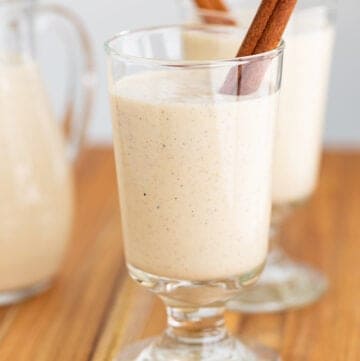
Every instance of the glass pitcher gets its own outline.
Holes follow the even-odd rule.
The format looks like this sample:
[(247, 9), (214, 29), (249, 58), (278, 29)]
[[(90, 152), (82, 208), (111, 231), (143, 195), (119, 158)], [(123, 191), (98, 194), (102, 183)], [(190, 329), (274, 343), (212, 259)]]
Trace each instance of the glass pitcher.
[[(94, 83), (94, 65), (89, 38), (81, 23), (74, 14), (58, 5), (38, 5), (32, 0), (0, 0), (0, 147), (1, 151), (0, 172), (0, 305), (13, 303), (38, 293), (49, 287), (61, 263), (72, 228), (74, 212), (74, 195), (71, 164), (77, 157), (85, 139), (85, 134), (91, 111)], [(36, 24), (45, 18), (48, 25), (54, 26), (65, 34), (66, 41), (63, 47), (68, 50), (69, 77), (62, 123), (63, 131), (57, 122), (41, 77), (35, 55), (36, 33)], [(78, 65), (78, 48), (83, 54), (84, 64), (82, 72), (77, 72)], [(76, 98), (77, 93), (81, 93), (81, 103)], [(78, 84), (82, 86), (81, 92), (76, 91)]]

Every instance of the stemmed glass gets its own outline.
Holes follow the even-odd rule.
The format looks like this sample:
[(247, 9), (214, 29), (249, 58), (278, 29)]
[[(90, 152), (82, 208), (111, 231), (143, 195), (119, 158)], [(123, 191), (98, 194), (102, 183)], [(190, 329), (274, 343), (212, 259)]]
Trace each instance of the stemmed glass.
[[(322, 146), (322, 132), (325, 118), (327, 94), (335, 31), (336, 1), (314, 0), (299, 1), (285, 34), (286, 48), (284, 59), (283, 81), (277, 125), (273, 173), (273, 210), (272, 214), (270, 252), (265, 270), (255, 287), (240, 292), (238, 297), (229, 303), (229, 308), (246, 312), (268, 312), (303, 306), (317, 300), (327, 288), (328, 283), (324, 275), (308, 265), (300, 263), (289, 258), (281, 247), (280, 229), (287, 219), (312, 196), (315, 190), (318, 177)], [(256, 11), (256, 5), (253, 0), (226, 0), (230, 12), (209, 11), (199, 10), (192, 1), (179, 1), (186, 22), (201, 22), (207, 19), (223, 24), (234, 23), (241, 27), (248, 27)], [(230, 39), (217, 46), (216, 57), (222, 58), (234, 53), (238, 47), (238, 41)], [(195, 46), (192, 51), (199, 60), (208, 58), (210, 53), (214, 54), (212, 43), (204, 41)], [(188, 47), (191, 56), (191, 43)]]
[[(159, 296), (166, 306), (168, 323), (165, 333), (157, 339), (134, 345), (121, 353), (117, 360), (247, 360), (278, 360), (277, 355), (262, 348), (250, 348), (228, 334), (224, 324), (225, 303), (242, 288), (256, 281), (264, 265), (268, 246), (271, 200), (271, 178), (273, 135), (282, 70), (283, 43), (274, 51), (243, 58), (209, 61), (194, 61), (186, 54), (185, 41), (190, 38), (198, 39), (210, 37), (221, 43), (226, 37), (239, 38), (239, 29), (200, 25), (157, 27), (118, 34), (105, 43), (109, 67), (109, 93), (111, 98), (114, 141), (123, 233), (127, 267), (132, 278)], [(238, 96), (220, 93), (229, 70), (241, 67), (243, 75), (254, 66), (263, 68), (261, 81), (251, 94)]]

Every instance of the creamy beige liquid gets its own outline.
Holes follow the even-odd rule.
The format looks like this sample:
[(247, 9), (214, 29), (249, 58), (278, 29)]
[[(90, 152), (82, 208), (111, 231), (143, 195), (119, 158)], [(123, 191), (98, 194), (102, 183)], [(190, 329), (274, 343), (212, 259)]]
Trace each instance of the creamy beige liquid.
[[(255, 99), (236, 101), (237, 97), (220, 95), (216, 92), (224, 78), (202, 71), (184, 71), (171, 72), (154, 72), (126, 77), (117, 82), (111, 91), (112, 99), (113, 124), (123, 228), (127, 261), (133, 266), (151, 274), (175, 279), (198, 280), (218, 279), (244, 274), (253, 270), (264, 262), (267, 250), (270, 202), (271, 159), (273, 126), (276, 108), (276, 94)], [(209, 89), (209, 78), (213, 79), (214, 93)]]
[(228, 59), (233, 58), (236, 53), (240, 43), (246, 34), (245, 30), (241, 29), (234, 31), (229, 32), (225, 27), (224, 32), (221, 31), (208, 33), (201, 31), (192, 30), (184, 31), (182, 35), (183, 39), (183, 51), (185, 59), (194, 60), (209, 60)]
[(273, 204), (281, 204), (300, 201), (309, 197), (315, 189), (317, 183), (322, 146), (322, 137), (325, 118), (327, 97), (334, 36), (334, 29), (329, 25), (323, 28), (312, 31), (306, 31), (287, 36), (287, 47), (285, 53), (282, 93), (281, 92), (275, 149), (273, 180)]
[[(278, 204), (290, 203), (303, 200), (311, 195), (316, 185), (322, 146), (322, 134), (326, 108), (327, 92), (335, 31), (333, 27), (327, 20), (321, 8), (316, 8), (296, 13), (285, 37), (286, 44), (279, 114), (277, 120), (277, 126), (273, 175), (273, 203)], [(244, 33), (237, 36), (226, 34), (220, 35), (195, 32), (189, 32), (184, 34), (184, 51), (187, 59), (207, 59), (232, 58), (236, 53)], [(247, 26), (253, 12), (243, 10), (239, 18), (241, 23)]]
[(66, 161), (63, 140), (56, 124), (36, 66), (31, 62), (8, 65), (0, 65), (0, 146), (1, 151), (0, 174), (0, 292), (26, 287), (47, 280), (52, 277), (59, 267), (71, 229), (73, 217), (73, 192), (69, 166)]

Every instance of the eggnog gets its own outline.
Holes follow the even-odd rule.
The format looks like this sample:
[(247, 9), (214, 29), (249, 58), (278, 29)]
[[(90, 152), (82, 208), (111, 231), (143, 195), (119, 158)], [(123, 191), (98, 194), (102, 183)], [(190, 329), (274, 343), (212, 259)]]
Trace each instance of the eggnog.
[(57, 270), (62, 259), (71, 228), (73, 217), (73, 204), (72, 183), (69, 171), (69, 166), (66, 161), (63, 140), (50, 108), (37, 68), (32, 62), (20, 62), (15, 62), (0, 64), (0, 147), (1, 151), (0, 174), (0, 293), (29, 287), (49, 280)]
[[(277, 94), (254, 98), (221, 95), (217, 91), (224, 79), (222, 70), (217, 76), (207, 70), (156, 71), (124, 77), (111, 88), (114, 138), (126, 258), (130, 265), (151, 274), (173, 279), (194, 280), (205, 280), (220, 279), (245, 274), (261, 266), (265, 259), (267, 251), (270, 203), (271, 160), (273, 137), (273, 126), (276, 108)], [(213, 87), (209, 86), (209, 78)]]

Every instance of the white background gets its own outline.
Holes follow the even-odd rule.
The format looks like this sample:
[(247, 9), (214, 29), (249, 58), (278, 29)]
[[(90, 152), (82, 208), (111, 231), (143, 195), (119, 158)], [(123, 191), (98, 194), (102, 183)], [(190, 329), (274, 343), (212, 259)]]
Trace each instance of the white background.
[[(90, 134), (92, 141), (99, 142), (107, 142), (111, 140), (111, 127), (107, 95), (105, 57), (103, 46), (103, 41), (118, 31), (148, 25), (178, 22), (176, 0), (61, 0), (62, 4), (77, 12), (87, 26), (93, 41), (99, 78), (97, 89), (97, 96)], [(338, 30), (331, 82), (325, 139), (328, 145), (355, 147), (360, 147), (360, 2), (356, 0), (339, 0)], [(53, 89), (58, 90), (63, 82), (62, 70), (54, 71), (54, 66), (47, 65)], [(60, 50), (53, 47), (48, 41), (46, 56), (57, 56), (52, 64), (57, 64), (63, 60), (58, 54)], [(47, 4), (54, 0), (42, 0)]]

